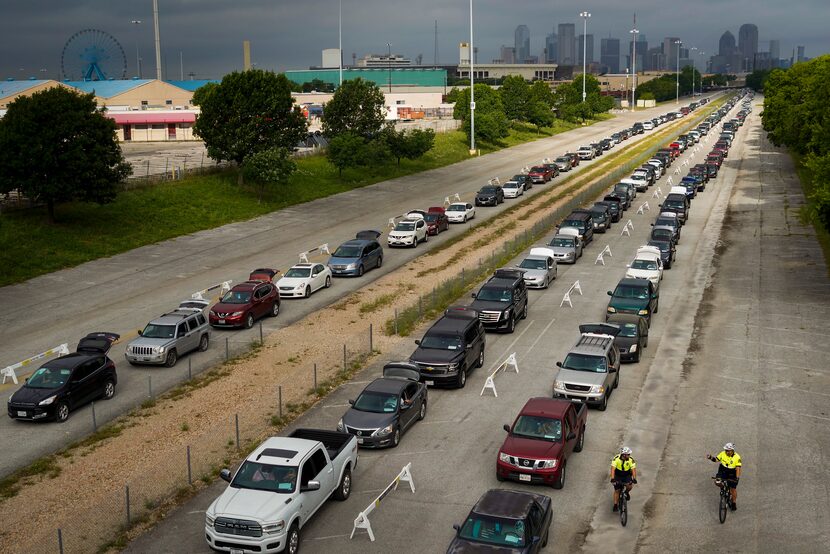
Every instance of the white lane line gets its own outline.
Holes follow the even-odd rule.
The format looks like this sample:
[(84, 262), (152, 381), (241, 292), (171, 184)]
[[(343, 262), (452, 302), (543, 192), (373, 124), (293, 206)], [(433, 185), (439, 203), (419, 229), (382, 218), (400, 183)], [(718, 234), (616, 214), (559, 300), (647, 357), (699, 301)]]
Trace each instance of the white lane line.
[(308, 537), (303, 539), (303, 542), (314, 541), (334, 539), (339, 538), (348, 537), (351, 535), (347, 534), (343, 534), (339, 535), (335, 535), (319, 537)]
[(499, 359), (499, 360), (503, 360), (511, 351), (514, 346), (534, 324), (536, 320), (531, 320), (525, 327), (525, 328), (509, 345), (503, 352)]
[(526, 355), (530, 355), (529, 354), (537, 344), (545, 335), (548, 330), (556, 320), (554, 317), (545, 327), (543, 330), (527, 350)]
[(729, 400), (721, 398), (713, 398), (712, 400), (719, 402), (724, 402), (739, 405), (750, 407), (755, 407), (755, 404), (751, 404), (738, 401)]

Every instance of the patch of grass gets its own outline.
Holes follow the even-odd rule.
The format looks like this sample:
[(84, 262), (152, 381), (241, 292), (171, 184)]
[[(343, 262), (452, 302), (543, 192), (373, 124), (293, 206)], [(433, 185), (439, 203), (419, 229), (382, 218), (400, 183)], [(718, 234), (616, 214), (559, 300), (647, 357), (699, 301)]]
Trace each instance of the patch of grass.
[(830, 275), (830, 233), (817, 221), (810, 215), (813, 205), (811, 197), (815, 190), (815, 186), (812, 171), (807, 167), (803, 163), (802, 157), (794, 152), (790, 152), (805, 197), (806, 205), (801, 208), (799, 216), (803, 223), (812, 225), (815, 231), (817, 239), (823, 252), (826, 269), (829, 277)]
[(182, 432), (186, 432), (190, 430), (190, 429), (189, 425), (185, 422), (181, 424), (180, 429)]
[[(401, 160), (400, 165), (392, 162), (383, 165), (345, 170), (341, 176), (322, 154), (297, 159), (298, 170), (283, 187), (268, 192), (260, 204), (257, 190), (252, 186), (237, 186), (237, 170), (229, 169), (121, 192), (113, 203), (104, 205), (76, 202), (56, 206), (57, 224), (48, 225), (43, 207), (2, 212), (0, 219), (0, 266), (5, 267), (0, 277), (0, 286), (21, 282), (36, 276), (176, 237), (234, 222), (246, 220), (284, 208), (395, 178), (449, 165), (469, 158), (468, 142), (463, 131), (436, 134), (434, 148), (418, 160)], [(511, 131), (509, 136), (498, 144), (481, 143), (477, 146), (484, 154), (566, 131), (579, 125), (558, 121), (553, 127), (535, 131), (524, 127)]]
[(16, 496), (20, 489), (27, 481), (37, 477), (57, 478), (61, 472), (61, 468), (57, 462), (56, 456), (53, 455), (40, 458), (29, 465), (7, 476), (0, 480), (0, 499), (7, 499)]

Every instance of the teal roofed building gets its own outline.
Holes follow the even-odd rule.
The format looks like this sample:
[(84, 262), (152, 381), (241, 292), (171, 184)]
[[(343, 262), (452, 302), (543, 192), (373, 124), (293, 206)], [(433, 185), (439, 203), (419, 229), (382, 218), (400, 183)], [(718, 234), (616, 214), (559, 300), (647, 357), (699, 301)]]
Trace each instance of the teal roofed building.
[[(374, 83), (380, 87), (388, 87), (390, 83), (394, 87), (441, 87), (446, 84), (447, 70), (440, 68), (396, 68), (343, 68), (343, 80), (360, 78)], [(339, 69), (333, 69), (290, 70), (285, 72), (286, 77), (297, 84), (309, 83), (315, 79), (336, 86), (340, 83)]]

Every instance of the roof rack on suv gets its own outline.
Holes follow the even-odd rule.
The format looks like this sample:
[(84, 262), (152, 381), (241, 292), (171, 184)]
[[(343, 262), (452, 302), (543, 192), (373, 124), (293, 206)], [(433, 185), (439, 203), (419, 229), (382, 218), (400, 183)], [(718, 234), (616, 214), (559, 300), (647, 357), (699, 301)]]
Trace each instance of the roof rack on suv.
[(172, 311), (163, 313), (160, 317), (178, 317), (182, 319), (192, 316), (192, 315), (197, 312), (193, 309), (184, 308), (186, 309), (176, 309)]
[(446, 317), (461, 319), (478, 319), (479, 317), (478, 311), (472, 308), (465, 306), (450, 306), (445, 310), (444, 315)]
[(605, 335), (590, 333), (583, 333), (581, 336), (576, 345), (577, 347), (584, 346), (595, 346), (603, 348), (607, 348), (608, 345), (614, 341), (614, 337), (610, 335)]
[(500, 268), (495, 270), (494, 277), (500, 278), (513, 279), (522, 279), (525, 272), (523, 269)]

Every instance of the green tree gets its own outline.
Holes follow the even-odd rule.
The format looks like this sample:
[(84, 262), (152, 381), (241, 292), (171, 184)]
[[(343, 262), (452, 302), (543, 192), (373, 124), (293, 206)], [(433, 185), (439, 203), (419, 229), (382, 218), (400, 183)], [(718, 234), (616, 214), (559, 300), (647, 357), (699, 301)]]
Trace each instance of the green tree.
[(345, 132), (333, 137), (329, 142), (327, 149), (327, 160), (338, 169), (339, 176), (342, 177), (343, 170), (348, 168), (360, 166), (365, 161), (365, 142), (363, 138), (355, 134), (349, 132)]
[(508, 120), (517, 121), (527, 121), (531, 102), (530, 87), (523, 77), (511, 75), (505, 77), (499, 92), (504, 110), (505, 115)]
[(387, 112), (385, 105), (385, 96), (378, 86), (371, 82), (358, 78), (357, 79), (344, 81), (334, 94), (331, 100), (325, 105), (322, 120), (324, 134), (331, 139), (343, 133), (348, 133), (361, 137), (367, 141), (379, 133), (384, 125)]
[(555, 107), (555, 96), (549, 84), (544, 81), (534, 81), (530, 88), (530, 99), (531, 103), (541, 102), (545, 104), (550, 108)]
[(286, 183), (291, 174), (297, 169), (292, 154), (286, 148), (278, 147), (269, 149), (257, 152), (248, 157), (243, 168), (246, 175), (257, 184), (258, 192), (258, 200), (261, 204), (265, 190), (269, 185), (273, 186)]
[[(194, 94), (193, 103), (201, 107), (193, 130), (205, 143), (208, 155), (215, 160), (230, 160), (243, 167), (247, 157), (261, 151), (279, 147), (291, 150), (306, 136), (308, 124), (299, 107), (294, 105), (291, 93), (291, 83), (284, 75), (262, 70), (250, 70), (227, 74), (219, 84), (211, 83), (199, 88)], [(243, 171), (239, 171), (239, 182), (242, 183)]]
[[(490, 86), (483, 84), (475, 84), (475, 100), (476, 104), (475, 117), (475, 131), (477, 139), (494, 142), (509, 135), (509, 123), (504, 113), (500, 94)], [(454, 118), (462, 121), (462, 127), (469, 139), (471, 134), (470, 103), (470, 89), (464, 89), (459, 95), (454, 108)]]
[(393, 125), (388, 125), (383, 132), (383, 139), (386, 143), (392, 157), (394, 157), (399, 165), (402, 158), (413, 159), (419, 158), (431, 150), (434, 144), (435, 132), (431, 129), (414, 129), (408, 132), (402, 130), (397, 132)]
[(125, 162), (115, 134), (116, 124), (97, 108), (93, 94), (79, 94), (65, 87), (58, 86), (31, 95), (19, 97), (8, 106), (8, 111), (0, 121), (0, 192), (6, 193), (16, 189), (35, 202), (46, 204), (49, 223), (55, 223), (55, 204), (77, 200), (102, 204), (113, 202), (117, 193), (117, 185), (131, 173), (131, 167)]

